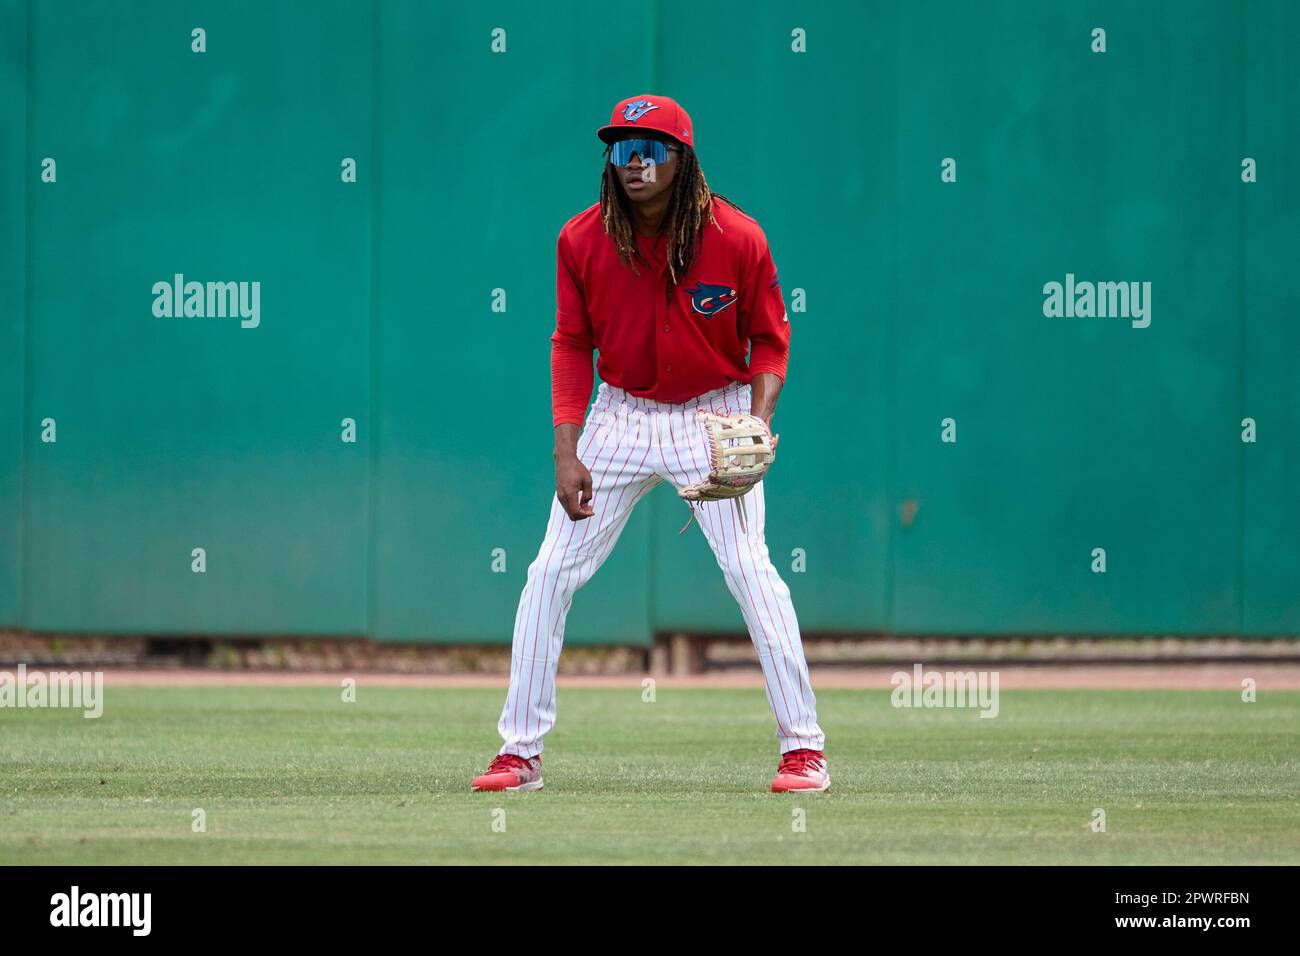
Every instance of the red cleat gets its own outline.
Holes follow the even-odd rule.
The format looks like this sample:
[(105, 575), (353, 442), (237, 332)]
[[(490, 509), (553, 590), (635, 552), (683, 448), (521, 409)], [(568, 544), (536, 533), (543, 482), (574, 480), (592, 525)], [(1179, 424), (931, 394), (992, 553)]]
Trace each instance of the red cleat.
[(512, 754), (499, 754), (491, 763), (487, 771), (472, 781), (471, 790), (475, 792), (490, 791), (520, 792), (540, 790), (544, 786), (540, 768), (540, 757), (525, 758)]
[(826, 791), (831, 783), (825, 757), (822, 751), (806, 749), (797, 749), (783, 754), (777, 773), (771, 784), (772, 793), (801, 793)]

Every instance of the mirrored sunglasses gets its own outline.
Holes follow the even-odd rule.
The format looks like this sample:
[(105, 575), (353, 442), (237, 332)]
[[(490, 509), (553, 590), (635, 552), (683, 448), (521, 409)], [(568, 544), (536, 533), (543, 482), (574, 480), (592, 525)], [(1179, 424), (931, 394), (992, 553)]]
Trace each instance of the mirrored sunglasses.
[(613, 142), (610, 148), (610, 162), (616, 166), (625, 166), (629, 164), (634, 153), (640, 157), (642, 164), (650, 162), (657, 164), (666, 162), (670, 152), (679, 152), (679, 147), (671, 146), (660, 140), (646, 138), (644, 139), (626, 139)]

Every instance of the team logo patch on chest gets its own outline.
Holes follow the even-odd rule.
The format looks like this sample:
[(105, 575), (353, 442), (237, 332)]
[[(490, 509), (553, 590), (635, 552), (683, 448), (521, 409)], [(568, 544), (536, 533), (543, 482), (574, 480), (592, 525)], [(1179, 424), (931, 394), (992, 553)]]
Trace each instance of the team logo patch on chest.
[(694, 287), (685, 290), (691, 297), (691, 303), (694, 311), (708, 318), (734, 304), (737, 298), (736, 290), (730, 286), (699, 282)]

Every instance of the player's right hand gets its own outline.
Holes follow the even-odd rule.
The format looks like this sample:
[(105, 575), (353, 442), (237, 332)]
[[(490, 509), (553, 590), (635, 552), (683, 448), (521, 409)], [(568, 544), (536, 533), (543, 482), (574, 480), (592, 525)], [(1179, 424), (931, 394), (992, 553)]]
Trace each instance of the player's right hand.
[(572, 521), (578, 521), (591, 517), (595, 513), (591, 505), (593, 495), (591, 473), (576, 456), (565, 456), (556, 460), (556, 479), (557, 499)]

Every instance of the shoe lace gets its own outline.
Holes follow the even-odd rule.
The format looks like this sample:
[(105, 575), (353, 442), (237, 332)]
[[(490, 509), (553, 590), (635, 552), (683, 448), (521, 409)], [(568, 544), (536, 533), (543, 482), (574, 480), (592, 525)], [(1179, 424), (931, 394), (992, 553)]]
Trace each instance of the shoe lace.
[(783, 754), (778, 770), (778, 774), (786, 774), (805, 775), (808, 770), (818, 766), (824, 758), (822, 752), (808, 749), (797, 749)]
[(500, 754), (492, 760), (487, 772), (492, 773), (502, 771), (519, 769), (526, 770), (531, 768), (526, 760), (518, 755), (510, 754)]

